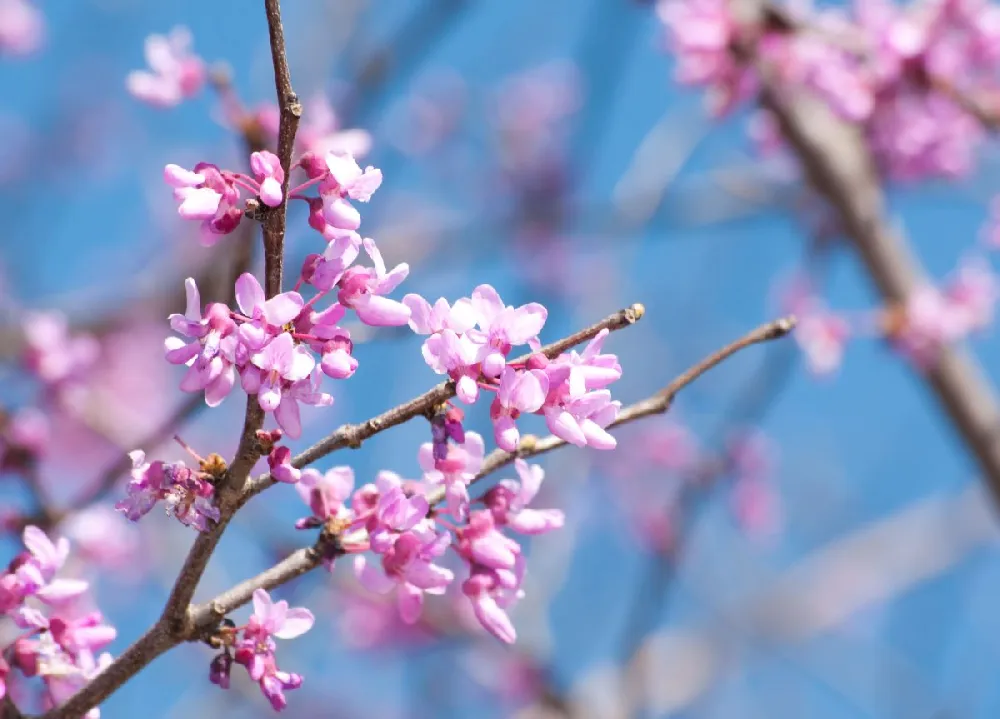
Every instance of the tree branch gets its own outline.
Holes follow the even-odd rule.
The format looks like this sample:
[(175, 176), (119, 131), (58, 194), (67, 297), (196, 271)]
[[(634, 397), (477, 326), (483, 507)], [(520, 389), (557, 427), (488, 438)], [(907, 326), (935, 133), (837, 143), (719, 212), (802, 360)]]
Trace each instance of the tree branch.
[[(858, 130), (837, 119), (825, 104), (791, 88), (778, 87), (771, 69), (756, 59), (753, 47), (743, 49), (749, 62), (755, 67), (761, 77), (761, 102), (776, 118), (785, 138), (799, 159), (812, 186), (836, 211), (847, 236), (855, 246), (866, 269), (887, 304), (904, 305), (912, 294), (926, 282), (926, 274), (901, 234), (893, 231), (885, 217), (885, 202), (874, 162)], [(976, 461), (996, 501), (1000, 502), (1000, 407), (995, 390), (972, 355), (961, 344), (942, 348), (936, 363), (925, 372), (928, 384)], [(759, 10), (765, 5), (759, 0), (742, 0)]]
[[(378, 433), (414, 418), (426, 414), (454, 396), (456, 392), (454, 382), (449, 380), (440, 384), (421, 395), (407, 402), (359, 424), (345, 424), (323, 439), (293, 458), (292, 463), (296, 468), (302, 468), (321, 458), (346, 447), (359, 448), (364, 441)], [(615, 331), (629, 326), (641, 319), (645, 311), (644, 306), (638, 303), (619, 311), (588, 327), (542, 348), (540, 352), (551, 359), (556, 357), (568, 349), (593, 338), (603, 330)], [(250, 482), (239, 502), (240, 506), (254, 496), (276, 483), (270, 475), (263, 475)], [(526, 361), (531, 355), (527, 353), (511, 362), (518, 363)]]
[[(194, 607), (191, 612), (193, 638), (212, 628), (228, 613), (249, 602), (255, 589), (260, 588), (270, 589), (281, 585), (318, 567), (331, 552), (339, 556), (346, 554), (336, 539), (321, 533), (314, 546), (297, 550), (280, 562), (265, 571), (238, 584), (206, 603)], [(679, 376), (655, 395), (624, 408), (609, 428), (617, 427), (645, 417), (666, 412), (679, 392), (708, 371), (736, 353), (750, 346), (784, 337), (794, 328), (795, 321), (792, 316), (765, 324), (709, 356)], [(534, 457), (566, 445), (566, 441), (554, 436), (539, 439), (530, 435), (523, 438), (517, 452), (494, 451), (485, 460), (481, 469), (471, 481), (471, 485), (520, 458)], [(634, 306), (608, 317), (602, 322), (545, 348), (546, 355), (551, 351), (554, 357), (570, 346), (569, 341), (581, 342), (597, 334), (599, 325), (611, 326), (609, 322), (623, 313), (634, 312)], [(444, 500), (444, 489), (439, 487), (426, 495), (432, 508)]]

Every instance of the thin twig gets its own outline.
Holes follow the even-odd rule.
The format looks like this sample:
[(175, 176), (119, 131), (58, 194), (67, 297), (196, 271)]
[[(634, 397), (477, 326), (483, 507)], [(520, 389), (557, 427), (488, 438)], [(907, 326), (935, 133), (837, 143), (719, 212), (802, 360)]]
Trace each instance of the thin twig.
[[(193, 623), (192, 636), (197, 637), (201, 631), (211, 628), (225, 615), (250, 601), (254, 590), (261, 587), (269, 589), (279, 586), (320, 566), (325, 555), (345, 553), (341, 545), (331, 545), (329, 537), (322, 533), (314, 546), (297, 550), (280, 562), (265, 571), (238, 584), (206, 603), (193, 608), (191, 614)], [(718, 351), (686, 371), (655, 395), (624, 408), (609, 428), (617, 427), (647, 416), (665, 413), (679, 392), (706, 372), (734, 354), (750, 346), (782, 337), (792, 330), (795, 323), (794, 318), (788, 317), (764, 325)], [(484, 461), (482, 468), (470, 482), (471, 485), (519, 458), (534, 457), (566, 445), (566, 441), (552, 435), (541, 439), (527, 435), (516, 452), (493, 451)], [(562, 352), (571, 337), (582, 343), (594, 328), (589, 328), (551, 346)], [(432, 507), (444, 500), (443, 489), (437, 488), (426, 496)]]
[[(359, 424), (345, 424), (323, 439), (293, 458), (292, 463), (296, 468), (302, 468), (333, 452), (347, 447), (358, 448), (364, 441), (378, 433), (421, 415), (425, 415), (455, 395), (455, 383), (447, 380), (418, 397)], [(603, 330), (615, 331), (634, 324), (643, 316), (645, 310), (642, 304), (634, 304), (605, 318), (599, 322), (542, 348), (540, 352), (550, 358), (556, 357), (568, 349), (593, 338)], [(275, 480), (269, 475), (262, 475), (249, 483), (240, 501), (241, 505), (260, 492), (274, 484)], [(525, 355), (512, 361), (518, 363), (526, 361), (531, 355)]]

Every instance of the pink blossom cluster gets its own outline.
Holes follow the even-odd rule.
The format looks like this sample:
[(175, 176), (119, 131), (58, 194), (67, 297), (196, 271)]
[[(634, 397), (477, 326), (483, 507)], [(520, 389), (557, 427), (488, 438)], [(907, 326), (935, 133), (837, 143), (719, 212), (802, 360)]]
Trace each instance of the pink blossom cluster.
[[(354, 473), (348, 466), (336, 467), (323, 474), (313, 469), (303, 470), (297, 488), (312, 514), (296, 523), (300, 529), (329, 525), (343, 529), (344, 550), (355, 554), (355, 572), (364, 587), (381, 595), (395, 591), (399, 615), (407, 625), (419, 621), (425, 594), (440, 595), (455, 581), (455, 571), (443, 564), (449, 547), (463, 566), (466, 577), (460, 587), (483, 627), (503, 641), (512, 643), (517, 635), (506, 612), (520, 596), (525, 564), (520, 544), (501, 530), (506, 528), (522, 534), (541, 534), (563, 526), (563, 513), (558, 510), (539, 510), (528, 507), (540, 488), (544, 474), (541, 468), (518, 459), (515, 466), (521, 481), (503, 480), (474, 502), (469, 501), (467, 488), (483, 464), (484, 442), (477, 433), (467, 432), (462, 443), (450, 443), (445, 462), (434, 460), (434, 442), (424, 444), (417, 455), (425, 472), (421, 481), (404, 480), (390, 471), (381, 471), (374, 481), (355, 490)], [(449, 512), (458, 524), (453, 524), (431, 509), (429, 496), (442, 486), (447, 490)], [(376, 561), (361, 553), (374, 552)]]
[(0, 413), (0, 468), (25, 468), (41, 456), (50, 442), (52, 430), (52, 411), (56, 408), (70, 405), (74, 394), (89, 377), (99, 359), (100, 348), (96, 339), (86, 334), (71, 334), (66, 317), (57, 312), (28, 312), (22, 322), (25, 344), (20, 356), (20, 363), (37, 383), (39, 392), (36, 401), (17, 408), (6, 414)]
[[(474, 290), (470, 298), (461, 298), (451, 305), (442, 297), (432, 305), (419, 295), (407, 294), (402, 301), (410, 310), (410, 327), (419, 334), (429, 335), (421, 348), (425, 361), (438, 374), (447, 375), (455, 381), (458, 399), (467, 404), (476, 403), (481, 390), (495, 393), (490, 410), (495, 440), (500, 448), (510, 452), (516, 449), (521, 436), (515, 421), (525, 412), (543, 415), (551, 433), (575, 445), (609, 450), (616, 446), (615, 439), (604, 429), (617, 418), (621, 403), (613, 400), (607, 386), (620, 378), (622, 371), (615, 355), (600, 352), (609, 330), (601, 330), (580, 354), (574, 350), (552, 359), (537, 351), (540, 347), (538, 336), (547, 318), (547, 310), (540, 304), (532, 303), (517, 307), (505, 305), (494, 288), (489, 285), (481, 285)], [(508, 363), (509, 354), (518, 346), (528, 346), (533, 352), (525, 362)]]
[(151, 510), (157, 502), (163, 501), (168, 515), (175, 517), (184, 525), (193, 527), (199, 531), (207, 531), (220, 518), (219, 510), (215, 503), (215, 482), (220, 478), (204, 470), (206, 462), (202, 460), (202, 470), (193, 470), (181, 462), (168, 463), (158, 460), (148, 463), (142, 450), (133, 450), (129, 455), (133, 463), (126, 497), (115, 504), (115, 508), (132, 521), (137, 521)]
[(229, 689), (233, 663), (243, 665), (251, 679), (258, 684), (262, 692), (276, 712), (283, 710), (288, 702), (283, 692), (299, 688), (303, 680), (301, 675), (280, 670), (277, 665), (275, 656), (276, 646), (274, 639), (291, 639), (302, 635), (312, 627), (314, 618), (311, 612), (304, 608), (290, 608), (285, 600), (274, 602), (265, 590), (258, 588), (253, 592), (253, 603), (254, 611), (246, 625), (225, 627), (219, 634), (224, 650), (214, 657), (210, 665), (210, 681), (224, 689)]
[(939, 0), (902, 7), (888, 0), (856, 0), (850, 8), (822, 9), (807, 17), (769, 7), (757, 25), (739, 24), (729, 0), (659, 0), (658, 12), (668, 31), (669, 44), (677, 56), (677, 80), (710, 88), (715, 113), (722, 114), (753, 95), (759, 86), (758, 70), (747, 65), (747, 53), (755, 53), (779, 83), (806, 89), (829, 104), (838, 115), (862, 128), (882, 172), (892, 179), (911, 180), (935, 176), (967, 175), (984, 130), (961, 98), (981, 99), (997, 93), (996, 75), (1000, 65), (1000, 9), (985, 0)]
[[(23, 533), (24, 551), (13, 559), (6, 570), (0, 574), (0, 613), (11, 618), (18, 629), (18, 635), (0, 656), (0, 700), (7, 694), (15, 669), (25, 678), (40, 677), (44, 688), (44, 702), (47, 707), (59, 706), (112, 661), (109, 653), (95, 654), (115, 639), (117, 630), (105, 623), (100, 611), (82, 611), (81, 605), (89, 586), (86, 581), (57, 576), (68, 558), (70, 544), (64, 537), (53, 543), (39, 527), (27, 526)], [(89, 719), (100, 717), (99, 709), (95, 708), (85, 715)]]
[(126, 77), (126, 87), (134, 97), (153, 106), (166, 108), (175, 106), (197, 95), (207, 79), (206, 63), (192, 51), (192, 39), (189, 29), (178, 26), (167, 35), (152, 34), (145, 40), (145, 59), (150, 69), (133, 71)]

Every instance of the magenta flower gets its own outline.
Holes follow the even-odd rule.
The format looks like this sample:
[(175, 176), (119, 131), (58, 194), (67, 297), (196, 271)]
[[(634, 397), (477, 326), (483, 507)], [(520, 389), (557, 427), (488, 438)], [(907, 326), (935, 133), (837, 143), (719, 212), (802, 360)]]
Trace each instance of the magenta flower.
[[(257, 392), (259, 406), (266, 412), (274, 412), (279, 424), (288, 436), (295, 438), (300, 437), (301, 428), (291, 415), (297, 415), (298, 411), (294, 396), (289, 392), (292, 384), (308, 379), (315, 366), (315, 360), (306, 347), (295, 343), (290, 334), (283, 332), (252, 357), (253, 364), (260, 369), (260, 382)], [(286, 424), (283, 419), (293, 420)]]
[(519, 371), (508, 366), (503, 369), (497, 394), (492, 404), (490, 413), (493, 423), (495, 440), (500, 448), (506, 451), (515, 451), (521, 438), (516, 423), (517, 418), (522, 412), (533, 413), (539, 410), (545, 402), (549, 387), (547, 374), (540, 370)]
[(544, 477), (544, 471), (539, 465), (530, 465), (519, 457), (515, 462), (515, 468), (520, 478), (520, 483), (505, 479), (489, 490), (484, 497), (484, 503), (491, 512), (496, 526), (507, 526), (523, 534), (540, 534), (563, 527), (565, 521), (563, 512), (555, 509), (540, 510), (527, 508), (538, 492)]
[(158, 107), (171, 107), (196, 95), (204, 84), (207, 74), (204, 61), (191, 52), (192, 39), (189, 31), (183, 27), (175, 27), (168, 36), (154, 34), (146, 38), (145, 55), (150, 71), (133, 71), (127, 76), (126, 85), (130, 93), (138, 99)]
[(127, 497), (115, 503), (115, 509), (123, 513), (130, 521), (137, 521), (143, 516), (159, 501), (163, 501), (168, 515), (173, 515), (183, 524), (193, 527), (200, 531), (207, 531), (220, 516), (218, 507), (214, 503), (214, 486), (209, 475), (202, 472), (195, 472), (180, 462), (166, 463), (158, 460), (150, 464), (145, 461), (145, 454), (139, 449), (129, 453), (133, 462), (132, 477), (127, 486)]
[(539, 303), (531, 303), (518, 308), (505, 306), (494, 288), (489, 285), (480, 285), (473, 291), (471, 301), (477, 315), (478, 330), (469, 330), (468, 335), (481, 346), (476, 360), (481, 363), (483, 374), (489, 377), (499, 377), (505, 365), (505, 359), (513, 347), (520, 346), (536, 340), (547, 318), (547, 310)]
[(418, 460), (424, 472), (423, 477), (425, 481), (433, 485), (443, 484), (446, 489), (446, 506), (449, 513), (457, 520), (464, 520), (468, 513), (469, 502), (468, 485), (481, 469), (485, 453), (485, 446), (482, 436), (475, 432), (466, 432), (461, 443), (448, 445), (446, 455), (442, 458), (434, 457), (434, 443), (426, 443), (421, 446), (418, 453)]
[(348, 519), (353, 513), (344, 503), (349, 499), (354, 488), (355, 480), (353, 470), (348, 466), (333, 467), (324, 474), (312, 468), (303, 469), (296, 489), (302, 499), (312, 511), (312, 516), (296, 521), (296, 528), (303, 529), (318, 527), (330, 519)]
[[(246, 667), (252, 680), (258, 683), (262, 692), (277, 712), (283, 709), (288, 704), (283, 691), (299, 688), (302, 683), (302, 676), (295, 674), (278, 670), (274, 653), (276, 646), (273, 638), (290, 639), (302, 635), (312, 627), (314, 618), (311, 612), (304, 608), (290, 608), (284, 600), (274, 603), (264, 589), (257, 588), (253, 594), (254, 612), (234, 648), (233, 661)], [(228, 673), (231, 662), (215, 659), (212, 664), (210, 679), (224, 688), (228, 686)]]
[(201, 241), (204, 246), (213, 246), (221, 236), (231, 233), (239, 224), (243, 216), (242, 210), (239, 206), (240, 194), (234, 173), (222, 171), (215, 165), (203, 162), (196, 165), (192, 171), (170, 163), (164, 169), (164, 179), (174, 190), (174, 198), (179, 202), (178, 213), (184, 219), (201, 220)]
[(304, 302), (300, 294), (293, 291), (281, 293), (269, 299), (265, 299), (265, 293), (256, 277), (250, 273), (244, 273), (236, 280), (236, 299), (240, 310), (251, 320), (241, 324), (239, 328), (240, 339), (247, 348), (254, 352), (261, 350), (270, 340), (279, 334), (283, 326), (293, 321), (303, 309)]
[(262, 202), (269, 207), (276, 207), (281, 204), (283, 196), (282, 191), (282, 184), (285, 178), (285, 174), (278, 157), (269, 151), (259, 151), (251, 154), (250, 161), (251, 168), (257, 180), (260, 184), (260, 190), (259, 194)]
[(401, 619), (408, 624), (414, 624), (419, 618), (422, 610), (424, 593), (442, 594), (455, 577), (452, 572), (433, 563), (447, 548), (450, 538), (446, 533), (438, 534), (425, 523), (398, 534), (382, 554), (381, 570), (369, 563), (364, 555), (355, 557), (355, 573), (362, 585), (370, 591), (381, 594), (397, 589), (397, 604)]
[(373, 240), (365, 238), (362, 245), (373, 262), (374, 268), (349, 267), (339, 280), (338, 300), (343, 306), (353, 309), (361, 321), (370, 326), (398, 326), (408, 323), (410, 316), (410, 310), (406, 305), (383, 296), (394, 290), (408, 275), (409, 269), (406, 263), (399, 264), (392, 271), (387, 272), (383, 259)]
[(287, 446), (275, 446), (268, 456), (268, 463), (271, 475), (276, 481), (292, 484), (299, 482), (302, 476), (302, 471), (294, 467), (291, 462), (291, 452)]
[(557, 360), (547, 364), (545, 369), (549, 382), (549, 391), (543, 410), (547, 425), (552, 433), (568, 442), (578, 446), (590, 446), (597, 449), (614, 449), (617, 440), (604, 429), (616, 419), (621, 406), (620, 402), (611, 400), (610, 392), (604, 389), (586, 392), (586, 378), (571, 365)]

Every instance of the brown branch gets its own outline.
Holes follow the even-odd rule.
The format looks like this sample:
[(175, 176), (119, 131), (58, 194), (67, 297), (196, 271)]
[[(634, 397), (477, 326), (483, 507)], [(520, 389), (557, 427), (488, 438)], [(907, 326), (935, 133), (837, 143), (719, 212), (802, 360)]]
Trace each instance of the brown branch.
[[(358, 448), (363, 442), (376, 434), (403, 423), (418, 416), (425, 415), (455, 395), (455, 382), (446, 381), (417, 397), (359, 424), (345, 424), (323, 439), (293, 458), (292, 463), (296, 468), (301, 468), (333, 452), (347, 447)], [(638, 303), (608, 316), (599, 322), (542, 348), (540, 352), (550, 358), (554, 358), (568, 349), (593, 338), (603, 330), (615, 331), (629, 326), (640, 320), (646, 309)], [(240, 505), (276, 482), (270, 475), (262, 475), (249, 483), (240, 501)], [(526, 361), (531, 355), (527, 354), (511, 362), (518, 363)]]
[(280, 0), (264, 0), (267, 17), (276, 88), (280, 115), (277, 155), (284, 172), (282, 187), (282, 200), (279, 206), (269, 210), (264, 217), (265, 275), (265, 292), (269, 298), (281, 292), (287, 203), (287, 196), (290, 184), (291, 159), (302, 107), (292, 87), (286, 52), (280, 9)]
[[(224, 481), (217, 490), (220, 520), (210, 531), (199, 534), (187, 556), (165, 606), (161, 620), (167, 623), (175, 635), (186, 633), (190, 626), (189, 607), (199, 582), (218, 543), (230, 520), (239, 507), (238, 499), (253, 467), (263, 453), (255, 433), (263, 427), (264, 415), (255, 394), (247, 397), (244, 423), (237, 452)], [(264, 0), (268, 24), (276, 90), (280, 111), (278, 157), (284, 171), (281, 205), (268, 210), (263, 219), (263, 229), (265, 264), (265, 296), (271, 298), (281, 292), (288, 187), (291, 173), (291, 157), (302, 108), (292, 88), (281, 21), (279, 0)]]
[[(675, 379), (661, 391), (650, 397), (623, 408), (614, 422), (608, 425), (609, 429), (621, 426), (642, 418), (667, 412), (679, 392), (710, 370), (731, 356), (748, 347), (783, 337), (795, 327), (795, 317), (789, 316), (761, 326), (694, 365)], [(522, 438), (518, 449), (512, 453), (496, 449), (486, 457), (480, 470), (470, 483), (474, 483), (518, 459), (539, 456), (565, 445), (566, 441), (553, 435), (542, 438), (529, 435)], [(427, 495), (433, 506), (444, 499), (444, 487), (438, 487)]]
[[(314, 546), (297, 550), (280, 562), (265, 571), (238, 584), (206, 603), (193, 608), (190, 614), (194, 625), (190, 633), (195, 637), (215, 626), (222, 617), (250, 601), (254, 590), (261, 587), (268, 589), (279, 586), (320, 566), (324, 556), (344, 554), (343, 549), (328, 535), (322, 532)], [(645, 417), (666, 412), (679, 392), (706, 372), (734, 354), (752, 345), (773, 340), (787, 335), (794, 327), (794, 318), (788, 317), (764, 325), (709, 356), (679, 376), (655, 395), (624, 408), (609, 428), (617, 427)], [(481, 469), (469, 484), (474, 483), (520, 458), (534, 457), (566, 445), (566, 441), (554, 436), (539, 439), (532, 436), (525, 436), (516, 452), (493, 451), (485, 460)], [(579, 343), (600, 332), (594, 325), (544, 349), (556, 355), (570, 346), (567, 342), (574, 340)], [(426, 495), (432, 507), (444, 500), (444, 488), (437, 488)], [(618, 315), (612, 315), (602, 325)], [(622, 312), (635, 311), (631, 308)]]

